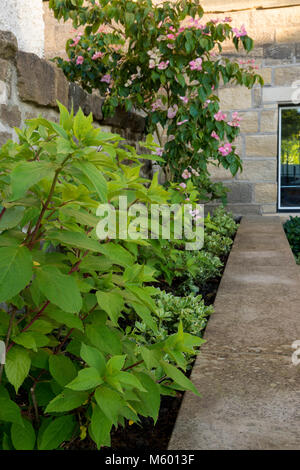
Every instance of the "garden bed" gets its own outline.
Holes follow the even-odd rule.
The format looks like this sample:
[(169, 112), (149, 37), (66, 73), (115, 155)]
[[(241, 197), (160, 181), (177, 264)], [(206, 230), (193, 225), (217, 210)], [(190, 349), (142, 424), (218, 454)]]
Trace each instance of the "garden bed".
[[(141, 417), (141, 424), (131, 424), (128, 421), (124, 428), (120, 427), (111, 434), (111, 449), (116, 451), (135, 450), (140, 450), (149, 451), (154, 449), (160, 451), (167, 450), (168, 446), (185, 392), (177, 392), (175, 397), (166, 396), (162, 397), (160, 410), (158, 419), (155, 426), (152, 419)], [(201, 287), (200, 295), (202, 296), (206, 306), (213, 305), (226, 265), (230, 252), (226, 256), (221, 257), (223, 267), (219, 276), (209, 280), (206, 284)], [(69, 449), (73, 450), (80, 449), (87, 449), (85, 450), (97, 449), (92, 440), (88, 438), (83, 441), (77, 440), (70, 445)], [(176, 286), (172, 286), (169, 290), (176, 296)], [(191, 377), (192, 367), (186, 373), (187, 377)], [(234, 240), (236, 234), (231, 238)]]

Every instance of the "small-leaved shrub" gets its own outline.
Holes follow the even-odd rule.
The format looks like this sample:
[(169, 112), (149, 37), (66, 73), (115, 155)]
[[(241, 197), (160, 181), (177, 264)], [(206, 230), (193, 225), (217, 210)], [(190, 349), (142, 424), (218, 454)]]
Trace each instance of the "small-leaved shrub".
[[(208, 316), (213, 313), (213, 306), (205, 306), (201, 295), (195, 296), (191, 293), (185, 297), (179, 297), (169, 293), (157, 289), (155, 297), (157, 308), (156, 312), (158, 327), (156, 334), (143, 322), (137, 320), (131, 334), (141, 345), (146, 344), (154, 344), (159, 341), (164, 341), (170, 335), (176, 333), (181, 321), (185, 331), (188, 331), (192, 334), (201, 337), (208, 320)], [(191, 362), (194, 355), (189, 354), (189, 359)], [(171, 355), (171, 359), (176, 359)], [(172, 353), (176, 355), (177, 352)]]
[(284, 229), (288, 240), (295, 257), (298, 264), (300, 263), (299, 259), (300, 257), (300, 217), (296, 216), (294, 217), (290, 216), (289, 220), (284, 223)]

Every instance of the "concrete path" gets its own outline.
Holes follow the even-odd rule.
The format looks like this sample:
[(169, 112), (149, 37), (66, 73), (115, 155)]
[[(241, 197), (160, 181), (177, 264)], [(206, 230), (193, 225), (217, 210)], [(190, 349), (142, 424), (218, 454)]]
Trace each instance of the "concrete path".
[(192, 379), (202, 395), (202, 399), (186, 392), (168, 449), (180, 450), (219, 449), (300, 449), (300, 364), (296, 367), (292, 362), (292, 343), (300, 338), (300, 274), (285, 236), (280, 219), (276, 217), (245, 217), (242, 221), (222, 279), (215, 303), (215, 312), (209, 321), (205, 336), (207, 343), (202, 347), (192, 372)]

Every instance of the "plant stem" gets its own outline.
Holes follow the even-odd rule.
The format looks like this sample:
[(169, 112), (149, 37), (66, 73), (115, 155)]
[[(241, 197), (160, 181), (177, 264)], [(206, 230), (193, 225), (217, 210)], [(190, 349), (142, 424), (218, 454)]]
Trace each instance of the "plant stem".
[(6, 210), (6, 208), (3, 208), (1, 212), (0, 213), (0, 220), (4, 214)]
[(31, 239), (29, 242), (28, 246), (31, 250), (36, 240), (42, 221), (44, 215), (50, 203), (55, 190), (55, 188), (59, 175), (68, 159), (72, 157), (69, 154), (62, 163), (60, 167), (55, 171), (55, 173), (50, 190), (48, 197), (45, 203), (44, 203), (40, 214), (36, 225), (34, 231), (32, 232)]

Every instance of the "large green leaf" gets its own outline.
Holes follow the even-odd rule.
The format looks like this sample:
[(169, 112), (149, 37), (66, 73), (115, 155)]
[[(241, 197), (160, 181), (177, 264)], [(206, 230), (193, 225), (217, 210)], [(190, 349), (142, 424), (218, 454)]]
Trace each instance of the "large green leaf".
[(65, 245), (85, 250), (88, 250), (100, 253), (102, 253), (101, 246), (99, 242), (88, 237), (85, 233), (62, 230), (63, 231), (49, 231), (48, 236), (47, 234), (47, 239), (52, 240), (56, 240), (60, 242)]
[(0, 303), (10, 299), (20, 292), (30, 281), (32, 277), (32, 258), (29, 250), (24, 246), (9, 246), (0, 248)]
[(48, 300), (65, 311), (71, 313), (80, 312), (82, 305), (82, 300), (80, 292), (75, 280), (69, 275), (62, 274), (55, 266), (45, 266), (36, 270), (37, 274), (37, 280), (39, 288)]
[(91, 163), (87, 161), (82, 162), (77, 162), (73, 165), (77, 168), (87, 177), (92, 184), (96, 191), (99, 197), (99, 202), (103, 203), (107, 203), (107, 183), (102, 173)]
[(10, 422), (11, 423), (15, 423), (22, 426), (23, 422), (21, 417), (21, 413), (20, 409), (16, 403), (11, 400), (10, 399), (8, 392), (4, 387), (2, 384), (0, 387), (0, 421)]
[(89, 346), (83, 343), (81, 347), (81, 349), (80, 354), (82, 359), (91, 367), (93, 367), (97, 369), (101, 376), (105, 372), (106, 362), (104, 357), (102, 353), (97, 349), (91, 346)]
[(52, 376), (56, 381), (60, 385), (63, 387), (74, 379), (77, 375), (77, 371), (71, 359), (65, 356), (61, 355), (51, 355), (49, 358), (49, 369)]
[(197, 395), (200, 396), (200, 394), (192, 382), (177, 368), (173, 365), (163, 360), (160, 360), (161, 364), (167, 376), (171, 378), (175, 383), (187, 390), (191, 391)]
[(80, 370), (77, 377), (71, 382), (67, 385), (67, 387), (73, 390), (79, 391), (83, 391), (91, 389), (96, 387), (102, 383), (104, 383), (103, 382), (97, 369), (93, 367), (91, 367)]
[(51, 450), (56, 449), (60, 446), (62, 442), (67, 441), (71, 438), (74, 428), (75, 423), (73, 415), (67, 415), (55, 419), (43, 430), (41, 438), (39, 444), (39, 450)]
[(144, 392), (140, 391), (136, 392), (141, 401), (141, 406), (140, 410), (141, 414), (147, 415), (152, 417), (155, 423), (157, 420), (160, 407), (160, 390), (158, 385), (148, 374), (142, 373), (136, 373), (137, 377), (143, 385), (143, 387), (148, 391)]
[(111, 444), (110, 433), (112, 426), (112, 422), (103, 412), (98, 406), (94, 406), (91, 422), (91, 426), (92, 436), (99, 450), (103, 446), (110, 447)]
[(70, 328), (74, 328), (83, 331), (84, 329), (82, 321), (76, 314), (72, 314), (61, 310), (58, 307), (54, 306), (50, 306), (45, 310), (45, 314), (50, 318), (61, 324), (63, 324), (69, 327)]
[(93, 345), (101, 351), (114, 355), (115, 354), (122, 354), (122, 347), (121, 343), (120, 338), (116, 331), (111, 329), (104, 325), (98, 328), (94, 325), (87, 325), (86, 329), (86, 333), (89, 340)]
[(24, 213), (24, 207), (17, 206), (6, 209), (0, 220), (0, 232), (6, 230), (10, 229), (14, 227), (20, 223), (23, 217)]
[(95, 392), (95, 398), (99, 407), (109, 420), (112, 421), (115, 426), (117, 426), (117, 419), (121, 409), (124, 405), (124, 401), (120, 395), (120, 394), (110, 388), (109, 388), (104, 385), (97, 388)]
[(65, 412), (70, 411), (82, 405), (88, 399), (89, 393), (76, 391), (65, 389), (62, 393), (57, 396), (50, 402), (46, 408), (45, 413), (58, 412)]
[(8, 380), (14, 387), (17, 394), (20, 387), (29, 373), (30, 368), (31, 364), (31, 360), (28, 353), (25, 349), (18, 346), (13, 346), (8, 352), (6, 357), (5, 372)]
[(14, 422), (11, 428), (11, 436), (12, 442), (16, 450), (33, 450), (35, 446), (36, 436), (34, 429), (30, 421), (23, 419), (23, 425), (18, 424)]
[(12, 201), (22, 198), (26, 193), (28, 189), (41, 180), (45, 178), (49, 179), (53, 179), (54, 175), (54, 168), (52, 163), (46, 162), (38, 162), (21, 162), (17, 164), (11, 173)]
[(112, 321), (114, 325), (117, 325), (118, 320), (121, 314), (122, 309), (124, 306), (124, 302), (119, 290), (120, 289), (116, 289), (109, 292), (101, 291), (97, 291), (96, 295), (99, 306), (106, 312)]

